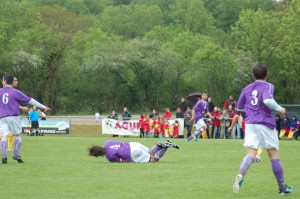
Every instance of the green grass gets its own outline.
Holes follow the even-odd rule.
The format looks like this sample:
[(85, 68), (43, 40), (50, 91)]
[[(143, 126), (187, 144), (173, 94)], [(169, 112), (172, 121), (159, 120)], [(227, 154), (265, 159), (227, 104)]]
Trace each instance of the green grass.
[[(145, 198), (149, 199), (166, 198), (183, 198), (187, 199), (194, 198), (269, 198), (278, 198), (277, 187), (266, 152), (262, 155), (263, 161), (260, 165), (256, 163), (252, 165), (246, 177), (242, 188), (238, 194), (232, 193), (231, 187), (233, 179), (238, 171), (241, 160), (246, 153), (242, 146), (243, 140), (201, 140), (197, 143), (193, 142), (188, 143), (183, 139), (174, 140), (180, 146), (180, 150), (169, 149), (160, 162), (139, 164), (135, 163), (108, 163), (105, 158), (95, 158), (87, 156), (87, 148), (95, 143), (101, 145), (108, 139), (113, 139), (109, 137), (85, 137), (79, 137), (75, 134), (70, 136), (23, 137), (22, 156), (26, 163), (20, 164), (13, 160), (10, 151), (7, 165), (0, 165), (0, 194), (1, 198), (85, 198), (117, 198)], [(281, 159), (287, 183), (293, 184), (298, 190), (300, 174), (298, 167), (300, 161), (299, 148), (299, 142), (287, 141), (281, 141)], [(118, 138), (122, 141), (137, 141), (149, 147), (153, 146), (157, 140), (150, 138), (146, 139), (134, 138)], [(300, 198), (300, 194), (296, 191), (290, 198)]]

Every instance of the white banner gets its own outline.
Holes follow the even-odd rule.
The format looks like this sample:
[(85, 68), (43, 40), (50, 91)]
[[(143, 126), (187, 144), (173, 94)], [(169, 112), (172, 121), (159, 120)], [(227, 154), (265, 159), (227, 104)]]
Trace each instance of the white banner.
[[(59, 121), (55, 120), (39, 120), (39, 127), (40, 133), (51, 134), (69, 134), (70, 132), (70, 120), (63, 120)], [(21, 120), (22, 132), (23, 133), (27, 133), (29, 132), (28, 127), (32, 126), (31, 125), (28, 120)]]
[[(139, 120), (135, 119), (123, 121), (120, 121), (112, 119), (102, 119), (102, 134), (109, 134), (122, 135), (139, 136), (140, 132), (139, 131)], [(174, 125), (174, 123), (176, 119), (179, 123), (179, 135), (182, 136), (184, 135), (184, 119), (180, 118), (176, 118), (174, 119), (170, 119), (168, 120), (170, 127), (169, 127), (171, 135), (172, 135), (173, 123)], [(150, 129), (149, 136), (153, 135), (153, 129), (151, 126)], [(152, 122), (153, 121), (149, 122), (152, 123)]]

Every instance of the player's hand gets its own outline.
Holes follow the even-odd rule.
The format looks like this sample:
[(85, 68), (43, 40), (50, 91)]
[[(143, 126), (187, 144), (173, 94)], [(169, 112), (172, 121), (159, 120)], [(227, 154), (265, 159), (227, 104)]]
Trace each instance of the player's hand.
[(286, 112), (286, 110), (283, 106), (282, 109), (280, 112), (281, 115), (284, 115)]
[(189, 120), (191, 124), (192, 123), (194, 122), (194, 118), (192, 118)]
[(229, 127), (228, 130), (228, 132), (231, 132), (233, 128), (234, 127)]
[(45, 106), (44, 109), (45, 112), (50, 111), (52, 110), (50, 108)]

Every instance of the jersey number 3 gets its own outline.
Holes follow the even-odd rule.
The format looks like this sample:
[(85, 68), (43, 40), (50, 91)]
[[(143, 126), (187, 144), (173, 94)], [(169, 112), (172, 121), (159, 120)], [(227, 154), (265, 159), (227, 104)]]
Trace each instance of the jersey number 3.
[(251, 104), (254, 106), (258, 104), (258, 100), (257, 95), (258, 94), (257, 90), (253, 90), (252, 93), (252, 97)]

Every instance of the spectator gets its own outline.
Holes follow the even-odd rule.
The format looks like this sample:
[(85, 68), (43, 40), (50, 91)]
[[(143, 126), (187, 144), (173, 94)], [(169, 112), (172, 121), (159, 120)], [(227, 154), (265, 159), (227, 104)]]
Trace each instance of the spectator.
[(228, 129), (230, 125), (229, 115), (228, 114), (225, 108), (222, 112), (222, 113), (220, 117), (220, 122), (221, 134), (221, 138), (224, 138), (228, 139), (229, 137), (228, 133)]
[(159, 136), (160, 138), (164, 138), (164, 120), (166, 120), (162, 117), (161, 119), (160, 117), (160, 132)]
[[(211, 133), (210, 137), (211, 135), (211, 139), (212, 138), (216, 137), (214, 138), (219, 139), (220, 137), (220, 120), (221, 112), (218, 111), (218, 107), (214, 107), (214, 111), (211, 112), (212, 118), (213, 116), (212, 122), (213, 120), (213, 124)], [(216, 133), (214, 136), (214, 132), (216, 129)]]
[(125, 120), (130, 120), (132, 116), (131, 115), (127, 108), (128, 107), (124, 107), (122, 115), (123, 122)]
[[(131, 115), (127, 108), (128, 107), (124, 107), (122, 115), (122, 119), (123, 121), (130, 120), (132, 116)], [(126, 136), (126, 134), (124, 137), (130, 137), (128, 135)]]
[(187, 104), (186, 106), (185, 98), (183, 98), (182, 97), (181, 102), (179, 106), (180, 107), (182, 112), (185, 113), (187, 109)]
[(104, 147), (98, 146), (92, 146), (89, 150), (89, 155), (97, 157), (101, 156), (105, 156), (109, 162), (116, 162), (120, 163), (129, 162), (143, 163), (150, 162), (156, 162), (160, 160), (166, 152), (168, 148), (172, 147), (178, 149), (180, 149), (178, 145), (169, 140), (162, 142), (164, 141), (159, 142), (154, 146), (150, 149), (139, 143), (135, 142), (121, 142), (114, 140), (109, 140), (105, 142)]
[(296, 117), (296, 116), (293, 115), (291, 120), (290, 121), (290, 130), (288, 136), (289, 139), (293, 139), (294, 134), (297, 129), (298, 121)]
[(187, 129), (187, 137), (191, 136), (191, 133), (193, 125), (190, 121), (190, 120), (192, 117), (192, 112), (190, 108), (191, 107), (187, 107), (187, 110), (184, 114), (184, 119), (185, 117), (184, 122), (184, 124)]
[(283, 118), (280, 124), (281, 131), (280, 132), (279, 138), (281, 139), (285, 134), (289, 133), (290, 127), (290, 120), (287, 116), (287, 114), (285, 114), (284, 113)]
[(151, 114), (149, 115), (149, 119), (153, 119), (157, 116), (159, 116), (158, 111), (157, 113), (156, 109), (153, 109)]
[[(236, 134), (238, 139), (239, 139), (241, 135), (239, 134), (241, 134), (240, 130), (239, 125), (240, 124), (236, 123), (235, 124), (233, 127), (232, 134), (232, 138), (234, 139), (236, 138)], [(232, 119), (233, 119), (235, 115), (235, 111), (233, 110), (233, 106), (231, 105), (229, 105), (228, 110), (228, 112), (227, 110), (230, 120), (230, 124), (231, 126)]]
[(140, 134), (140, 138), (144, 138), (145, 136), (145, 132), (143, 123), (145, 115), (145, 113), (142, 113), (139, 120)]
[(116, 110), (111, 111), (113, 112), (107, 117), (111, 119), (118, 120), (118, 114), (114, 111)]
[(300, 118), (297, 125), (297, 129), (294, 133), (294, 140), (297, 140), (300, 132)]
[[(112, 112), (108, 117), (108, 118), (116, 120), (118, 120), (118, 115), (115, 111), (114, 109)], [(118, 135), (117, 134), (113, 134), (112, 138), (113, 137), (118, 137)]]
[(178, 138), (179, 136), (179, 124), (178, 120), (175, 120), (174, 124), (173, 125), (173, 136), (174, 138)]
[(209, 96), (207, 103), (208, 101), (208, 108), (210, 113), (214, 111), (214, 103), (213, 103), (211, 98)]
[(169, 124), (167, 119), (164, 119), (163, 122), (163, 133), (165, 138), (169, 138), (170, 136), (169, 128)]
[(39, 115), (37, 109), (36, 105), (35, 107), (34, 105), (31, 112), (30, 113), (30, 117), (29, 115), (31, 122), (31, 128), (32, 132), (31, 135), (34, 135), (35, 132), (36, 136), (42, 135), (40, 134), (39, 133)]
[(236, 102), (233, 98), (233, 96), (229, 96), (229, 99), (226, 100), (224, 104), (224, 109), (229, 109), (229, 106), (232, 105), (233, 110), (234, 110), (236, 106)]
[(144, 112), (143, 124), (142, 122), (145, 135), (145, 138), (148, 138), (150, 130), (150, 121), (146, 114)]
[(184, 118), (184, 113), (183, 113), (181, 108), (179, 107), (177, 107), (176, 112), (176, 118)]
[(163, 118), (168, 119), (172, 117), (172, 111), (171, 113), (169, 108), (166, 108), (163, 115)]
[(279, 137), (281, 129), (280, 127), (281, 123), (281, 119), (280, 115), (276, 115), (275, 119), (276, 125), (276, 129), (278, 136), (279, 140), (280, 138)]
[(158, 138), (160, 134), (160, 120), (158, 115), (157, 114), (154, 118), (152, 125), (152, 126), (154, 130), (154, 138)]
[(240, 139), (243, 139), (244, 137), (243, 125), (243, 121), (245, 117), (245, 112), (240, 112), (238, 119), (238, 126), (240, 134)]

